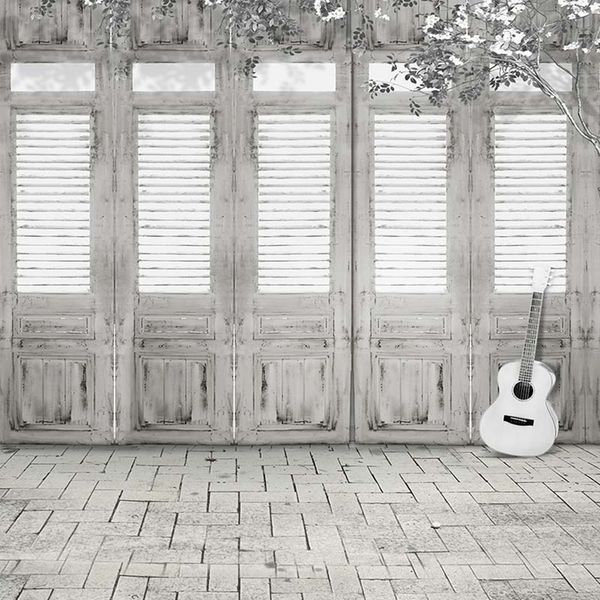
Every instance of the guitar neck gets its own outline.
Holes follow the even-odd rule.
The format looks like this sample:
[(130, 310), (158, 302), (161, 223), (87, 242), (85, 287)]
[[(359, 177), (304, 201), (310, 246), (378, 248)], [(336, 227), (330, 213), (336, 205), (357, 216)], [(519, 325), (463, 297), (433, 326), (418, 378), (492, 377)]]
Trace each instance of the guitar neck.
[(519, 377), (519, 381), (527, 383), (531, 383), (531, 379), (536, 352), (543, 299), (543, 292), (532, 292), (527, 331), (522, 353)]

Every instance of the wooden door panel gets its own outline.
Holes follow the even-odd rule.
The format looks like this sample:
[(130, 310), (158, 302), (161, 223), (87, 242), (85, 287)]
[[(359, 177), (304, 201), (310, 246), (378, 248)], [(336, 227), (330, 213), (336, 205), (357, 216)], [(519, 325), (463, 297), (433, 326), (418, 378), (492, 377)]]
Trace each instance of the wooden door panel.
[(557, 381), (549, 399), (559, 417), (560, 427), (558, 441), (577, 441), (583, 439), (585, 394), (582, 370), (573, 367), (579, 363), (577, 347), (582, 345), (580, 317), (573, 309), (573, 300), (582, 283), (576, 270), (577, 256), (586, 242), (583, 235), (574, 236), (577, 215), (572, 206), (573, 166), (569, 159), (572, 140), (565, 118), (548, 103), (546, 108), (534, 103), (529, 107), (526, 101), (511, 103), (509, 94), (496, 99), (502, 105), (491, 109), (493, 99), (483, 99), (474, 144), (474, 167), (480, 175), (474, 182), (473, 208), (476, 225), (474, 229), (474, 255), (484, 258), (473, 263), (473, 314), (480, 317), (474, 320), (473, 335), (474, 365), (474, 440), (479, 441), (479, 417), (497, 395), (497, 371), (503, 363), (520, 359), (529, 309), (532, 271), (536, 264), (547, 263), (553, 266), (553, 276), (544, 298), (537, 358), (550, 366), (556, 374)]
[[(442, 114), (429, 111), (419, 117), (409, 114), (407, 93), (395, 92), (392, 97), (369, 98), (363, 89), (354, 88), (357, 99), (355, 139), (354, 230), (355, 277), (354, 290), (354, 406), (357, 440), (363, 442), (418, 443), (468, 440), (468, 294), (469, 288), (467, 192), (463, 176), (469, 164), (466, 134), (461, 128), (465, 116), (459, 111)], [(369, 64), (364, 60), (355, 63), (355, 79), (367, 78)]]
[[(108, 200), (105, 176), (108, 168), (108, 147), (105, 141), (106, 114), (97, 94), (68, 94), (45, 102), (24, 92), (24, 105), (5, 105), (3, 126), (8, 133), (3, 151), (12, 157), (2, 174), (2, 184), (8, 184), (7, 193), (3, 195), (9, 231), (2, 241), (7, 246), (1, 251), (8, 259), (2, 274), (3, 293), (8, 300), (3, 318), (4, 383), (1, 387), (3, 409), (7, 412), (1, 439), (11, 442), (48, 442), (105, 443), (112, 439), (112, 385), (111, 381), (112, 329), (111, 322), (112, 264), (103, 257), (110, 256), (112, 208)], [(102, 88), (102, 76), (99, 72), (96, 87)]]
[[(348, 66), (337, 56), (313, 56), (302, 59), (316, 62), (329, 61), (327, 73), (337, 73), (332, 86), (338, 92), (292, 91), (275, 93), (245, 89), (238, 94), (238, 123), (245, 123), (239, 143), (244, 160), (237, 179), (236, 284), (236, 411), (236, 440), (241, 443), (348, 441), (350, 404), (350, 259), (351, 255), (349, 105), (347, 95), (349, 77)], [(274, 66), (285, 70), (287, 63)]]
[(126, 82), (121, 90), (124, 99), (117, 118), (125, 133), (119, 151), (118, 214), (116, 302), (117, 306), (117, 375), (118, 441), (141, 442), (231, 443), (232, 439), (232, 288), (231, 182), (232, 178), (228, 92), (227, 66), (223, 61), (215, 66), (215, 90), (184, 94), (165, 92), (157, 96), (147, 90), (143, 72), (133, 81), (134, 93), (128, 94)]

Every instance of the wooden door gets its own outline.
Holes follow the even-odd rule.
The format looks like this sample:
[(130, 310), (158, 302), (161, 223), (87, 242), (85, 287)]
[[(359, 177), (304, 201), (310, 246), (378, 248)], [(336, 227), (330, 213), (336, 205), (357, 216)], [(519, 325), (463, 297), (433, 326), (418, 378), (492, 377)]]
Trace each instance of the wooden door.
[[(302, 65), (284, 89), (271, 89), (268, 83), (263, 84), (260, 71), (254, 82), (254, 90), (240, 90), (236, 95), (241, 135), (236, 186), (236, 238), (235, 289), (236, 321), (236, 439), (241, 443), (270, 442), (328, 442), (348, 440), (350, 405), (350, 322), (351, 312), (350, 273), (351, 239), (350, 198), (351, 166), (350, 162), (349, 71), (343, 55), (301, 54)], [(315, 79), (301, 76), (313, 67), (322, 70), (323, 79), (320, 91), (314, 91)], [(291, 63), (263, 67), (282, 71), (273, 81), (282, 83)]]
[[(225, 61), (219, 62), (214, 85), (209, 77), (206, 91), (128, 91), (129, 81), (123, 82), (119, 112), (116, 116), (119, 130), (117, 186), (116, 338), (116, 396), (119, 442), (224, 443), (232, 441), (232, 299), (231, 170), (226, 92)], [(156, 76), (170, 77), (173, 67), (166, 63)], [(191, 65), (191, 72), (211, 72), (210, 67)]]
[[(370, 99), (362, 87), (355, 88), (354, 235), (354, 404), (357, 440), (362, 442), (431, 443), (467, 441), (469, 417), (469, 247), (467, 115), (461, 107), (445, 112), (428, 109), (419, 117), (410, 114), (408, 108), (409, 94), (400, 91)], [(355, 79), (359, 83), (368, 79), (368, 63), (364, 60), (356, 64)]]
[(596, 395), (591, 389), (595, 368), (588, 362), (591, 295), (589, 291), (591, 271), (584, 266), (590, 260), (588, 218), (595, 213), (588, 208), (595, 199), (594, 168), (588, 168), (594, 150), (574, 133), (563, 114), (539, 92), (532, 90), (490, 94), (477, 106), (473, 139), (473, 168), (479, 175), (474, 181), (472, 205), (474, 223), (473, 278), (473, 341), (474, 359), (473, 412), (474, 439), (479, 440), (478, 424), (482, 413), (496, 397), (498, 369), (506, 362), (519, 359), (527, 325), (532, 269), (536, 264), (547, 263), (553, 267), (552, 277), (544, 299), (537, 358), (550, 366), (558, 378), (550, 399), (559, 417), (560, 425), (559, 441), (581, 441), (585, 439), (586, 411)]
[(10, 92), (10, 60), (4, 60), (1, 67), (0, 134), (2, 141), (0, 164), (0, 302), (2, 306), (0, 328), (0, 405), (2, 409), (1, 439), (5, 442), (92, 443), (112, 441), (112, 295), (113, 281), (112, 258), (112, 200), (110, 192), (110, 154), (107, 135), (106, 72), (97, 67), (94, 83), (94, 64), (87, 65), (90, 91), (68, 89), (72, 82), (50, 82), (50, 91), (46, 91), (46, 80), (27, 80), (30, 91)]

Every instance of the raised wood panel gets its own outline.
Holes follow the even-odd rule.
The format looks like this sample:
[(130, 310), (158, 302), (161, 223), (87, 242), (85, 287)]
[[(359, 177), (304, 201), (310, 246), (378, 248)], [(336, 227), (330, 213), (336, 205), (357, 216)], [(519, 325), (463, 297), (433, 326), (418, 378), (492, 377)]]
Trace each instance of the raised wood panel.
[(445, 315), (425, 314), (401, 315), (377, 315), (375, 314), (373, 318), (373, 336), (383, 338), (418, 338), (423, 336), (448, 339), (449, 335), (448, 323), (449, 317)]
[(375, 422), (371, 424), (372, 429), (406, 425), (416, 426), (429, 425), (445, 428), (448, 422), (449, 390), (448, 360), (440, 358), (407, 358), (391, 355), (376, 354), (373, 359), (374, 376), (374, 386), (373, 395)]
[(88, 339), (93, 338), (93, 320), (92, 315), (17, 315), (15, 321), (15, 337), (32, 338), (61, 338), (59, 337)]
[[(373, 39), (375, 43), (386, 45), (413, 43), (413, 44), (422, 41), (423, 35), (421, 28), (425, 21), (426, 16), (435, 12), (434, 7), (434, 2), (426, 0), (416, 0), (414, 6), (406, 6), (394, 9), (390, 6), (382, 5), (383, 12), (389, 16), (389, 20), (383, 19), (375, 19)], [(372, 8), (375, 8), (375, 4), (381, 4), (371, 0)]]
[(213, 409), (213, 384), (214, 372), (212, 359), (208, 357), (190, 357), (139, 355), (137, 359), (138, 378), (138, 420), (140, 428), (157, 427), (184, 426), (206, 428), (211, 424)]
[(50, 14), (40, 18), (32, 18), (32, 9), (39, 9), (42, 4), (41, 0), (5, 0), (9, 5), (9, 10), (14, 10), (14, 38), (8, 41), (16, 46), (62, 44), (81, 46), (86, 45), (92, 28), (91, 23), (91, 16), (92, 10), (88, 8), (81, 8), (81, 3), (77, 0), (56, 0)]
[(176, 0), (171, 14), (161, 18), (153, 18), (153, 9), (159, 4), (157, 0), (132, 0), (132, 14), (134, 45), (142, 47), (152, 45), (194, 44), (203, 47), (211, 46), (215, 30), (219, 25), (222, 14), (218, 7), (214, 8), (205, 7), (203, 2), (194, 0)]
[(92, 425), (93, 405), (92, 361), (89, 357), (77, 358), (55, 358), (28, 356), (18, 356), (16, 360), (17, 382), (17, 392), (16, 396), (18, 420), (18, 428), (30, 425), (65, 425), (88, 426)]
[(291, 356), (282, 358), (261, 356), (257, 360), (257, 372), (261, 375), (255, 391), (256, 413), (260, 427), (284, 426), (288, 429), (297, 426), (307, 426), (326, 427), (329, 420), (330, 408), (327, 401), (331, 396), (331, 356)]
[(332, 333), (330, 317), (319, 315), (296, 315), (287, 314), (283, 315), (259, 315), (255, 316), (255, 337), (258, 339), (281, 338), (306, 338), (328, 336)]
[(144, 315), (138, 318), (138, 335), (148, 338), (183, 338), (192, 337), (198, 339), (214, 339), (214, 317), (210, 315)]
[[(491, 337), (495, 339), (508, 339), (513, 338), (524, 339), (527, 330), (528, 314), (521, 313), (519, 314), (505, 314), (492, 316)], [(568, 337), (569, 333), (569, 323), (567, 315), (553, 315), (543, 314), (540, 324), (540, 338), (555, 338)]]

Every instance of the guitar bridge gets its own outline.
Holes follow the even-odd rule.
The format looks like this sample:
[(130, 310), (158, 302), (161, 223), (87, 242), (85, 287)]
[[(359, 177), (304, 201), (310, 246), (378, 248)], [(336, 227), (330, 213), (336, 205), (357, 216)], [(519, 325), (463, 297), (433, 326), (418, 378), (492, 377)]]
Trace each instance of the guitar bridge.
[(508, 415), (504, 415), (504, 421), (514, 425), (521, 426), (533, 426), (534, 420), (532, 419)]

